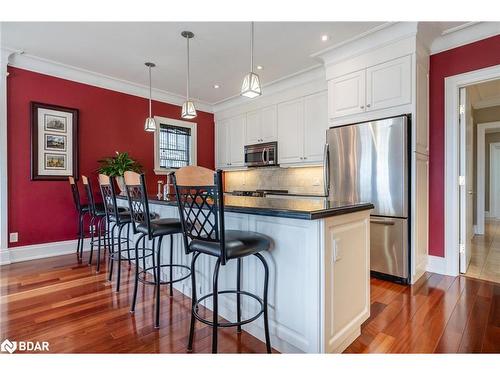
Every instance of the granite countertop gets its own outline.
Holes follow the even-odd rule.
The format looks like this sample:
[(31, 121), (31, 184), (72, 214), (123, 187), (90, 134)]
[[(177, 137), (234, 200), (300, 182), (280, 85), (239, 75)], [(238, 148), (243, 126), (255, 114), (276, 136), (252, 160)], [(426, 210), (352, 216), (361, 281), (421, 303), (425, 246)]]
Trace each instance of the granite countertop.
[[(311, 199), (289, 199), (257, 197), (234, 196), (226, 194), (224, 196), (225, 212), (241, 213), (268, 216), (292, 218), (310, 220), (320, 219), (338, 215), (373, 209), (373, 204), (366, 202), (339, 202), (325, 198)], [(170, 196), (169, 200), (159, 199), (156, 196), (148, 196), (150, 204), (170, 205), (175, 207), (176, 203), (175, 196)], [(126, 196), (117, 196), (121, 199), (126, 199)]]

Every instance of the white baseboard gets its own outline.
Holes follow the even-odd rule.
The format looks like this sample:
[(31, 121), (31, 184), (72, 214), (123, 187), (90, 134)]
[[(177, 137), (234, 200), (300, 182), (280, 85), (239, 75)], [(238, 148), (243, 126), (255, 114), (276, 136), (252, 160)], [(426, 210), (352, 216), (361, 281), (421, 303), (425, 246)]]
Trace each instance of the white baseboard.
[(428, 256), (428, 260), (426, 269), (429, 272), (445, 275), (447, 274), (446, 259), (447, 258), (429, 255)]
[[(50, 257), (68, 254), (73, 254), (76, 252), (77, 240), (67, 240), (69, 241), (64, 241), (48, 243), (29, 245), (25, 246), (13, 247), (6, 249), (0, 250), (0, 265), (8, 264)], [(90, 248), (88, 237), (84, 241), (83, 251), (88, 251)]]

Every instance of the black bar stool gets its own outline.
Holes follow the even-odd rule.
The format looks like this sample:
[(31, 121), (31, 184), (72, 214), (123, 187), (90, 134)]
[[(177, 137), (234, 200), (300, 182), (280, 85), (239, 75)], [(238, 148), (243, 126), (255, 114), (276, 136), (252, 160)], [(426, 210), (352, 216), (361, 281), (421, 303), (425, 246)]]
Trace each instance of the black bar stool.
[[(173, 176), (186, 249), (193, 254), (191, 266), (192, 296), (191, 320), (188, 347), (188, 351), (192, 351), (194, 334), (195, 319), (213, 327), (212, 352), (217, 353), (217, 331), (219, 327), (237, 327), (237, 331), (241, 333), (241, 326), (251, 322), (263, 315), (267, 353), (271, 353), (268, 319), (268, 292), (269, 270), (266, 260), (259, 252), (269, 250), (271, 242), (267, 236), (254, 232), (234, 230), (225, 230), (224, 217), (224, 207), (222, 177), (222, 171), (214, 172), (205, 168), (193, 166), (189, 166), (177, 170)], [(264, 284), (263, 299), (256, 295), (246, 291), (241, 290), (241, 270), (243, 259), (251, 255), (257, 257), (263, 265), (264, 271)], [(200, 254), (217, 257), (213, 277), (213, 292), (197, 299), (196, 293), (195, 263)], [(218, 323), (218, 294), (236, 294), (237, 302), (237, 322)], [(237, 260), (237, 271), (236, 290), (218, 290), (218, 279), (220, 266), (233, 259)], [(245, 295), (254, 299), (260, 304), (261, 310), (251, 318), (241, 321), (241, 295)], [(212, 321), (205, 319), (198, 314), (198, 307), (201, 302), (211, 296), (213, 300), (213, 317)]]
[(84, 237), (84, 232), (83, 223), (85, 214), (89, 214), (89, 206), (81, 203), (78, 187), (73, 177), (71, 175), (68, 179), (69, 181), (75, 206), (78, 213), (78, 239), (76, 252), (79, 260), (82, 258)]
[[(173, 296), (173, 284), (186, 279), (190, 276), (190, 267), (179, 264), (173, 264), (173, 234), (182, 233), (181, 223), (178, 219), (170, 218), (162, 218), (152, 219), (149, 210), (149, 206), (144, 175), (129, 171), (126, 171), (124, 175), (129, 206), (133, 222), (133, 228), (134, 234), (139, 234), (135, 244), (135, 262), (136, 268), (133, 297), (131, 308), (131, 313), (134, 313), (137, 298), (138, 284), (140, 282), (144, 284), (155, 285), (156, 289), (156, 299), (155, 328), (159, 328), (160, 312), (160, 286), (168, 283), (170, 291), (170, 296)], [(139, 272), (139, 253), (138, 249), (139, 243), (147, 236), (149, 240), (158, 239), (156, 253), (157, 260), (152, 267), (143, 268), (143, 270)], [(170, 236), (170, 260), (168, 264), (161, 264), (161, 246), (163, 237), (167, 235)], [(188, 273), (176, 279), (173, 279), (173, 271), (174, 267), (180, 268), (188, 270)], [(161, 281), (161, 268), (169, 268), (169, 276), (168, 281)], [(148, 271), (152, 271), (155, 278), (154, 282), (147, 280), (146, 276)]]
[[(95, 237), (96, 231), (98, 236), (97, 243), (98, 252), (100, 255), (101, 244), (101, 240), (102, 236), (107, 237), (107, 230), (103, 231), (102, 225), (105, 220), (106, 216), (103, 205), (101, 204), (96, 204), (95, 201), (93, 191), (89, 178), (86, 176), (82, 175), (82, 181), (87, 196), (88, 206), (88, 212), (90, 216), (90, 236), (91, 234), (90, 247), (91, 245), (89, 260), (88, 264), (91, 265), (92, 263), (94, 246), (96, 242)], [(97, 271), (99, 271), (100, 261), (100, 257), (98, 257), (97, 262)], [(83, 245), (81, 250), (83, 252)], [(81, 251), (81, 256), (83, 255)]]
[[(110, 240), (110, 244), (108, 256), (110, 261), (109, 268), (109, 275), (108, 280), (112, 281), (113, 267), (114, 261), (118, 261), (117, 280), (116, 291), (118, 292), (120, 288), (121, 272), (121, 265), (122, 261), (127, 261), (130, 267), (132, 259), (130, 249), (130, 234), (131, 216), (129, 211), (117, 205), (114, 178), (108, 176), (100, 173), (98, 177), (103, 200), (104, 210), (109, 228), (108, 240)], [(127, 226), (127, 238), (122, 238), (122, 229)], [(127, 244), (126, 249), (122, 249), (122, 242)], [(115, 252), (115, 239), (116, 239), (118, 248)], [(117, 236), (114, 235), (116, 227), (118, 230)], [(100, 247), (98, 250), (98, 258), (100, 258)], [(126, 256), (122, 256), (122, 252), (126, 252)], [(97, 269), (99, 272), (99, 265)]]

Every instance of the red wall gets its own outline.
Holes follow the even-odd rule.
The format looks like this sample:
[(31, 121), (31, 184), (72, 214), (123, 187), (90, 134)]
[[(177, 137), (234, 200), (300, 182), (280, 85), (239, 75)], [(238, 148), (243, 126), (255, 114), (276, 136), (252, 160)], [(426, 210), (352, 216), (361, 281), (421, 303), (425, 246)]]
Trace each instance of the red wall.
[[(79, 135), (80, 173), (91, 177), (97, 190), (96, 171), (99, 158), (113, 155), (115, 150), (126, 151), (143, 165), (147, 178), (148, 190), (155, 191), (158, 177), (153, 174), (154, 161), (153, 157), (154, 143), (153, 134), (144, 131), (143, 126), (147, 111), (147, 99), (15, 68), (9, 68), (9, 74), (7, 91), (8, 119), (8, 201), (8, 231), (19, 233), (19, 241), (8, 246), (17, 246), (67, 240), (76, 238), (76, 227), (77, 217), (68, 182), (64, 181), (30, 181), (30, 102), (35, 101), (79, 109)], [(197, 153), (198, 165), (214, 169), (214, 121), (213, 114), (198, 111), (197, 124)], [(172, 118), (180, 118), (180, 107), (154, 101), (152, 106), (154, 115)]]
[(444, 257), (444, 135), (444, 118), (445, 104), (444, 81), (447, 77), (500, 64), (500, 35), (486, 39), (430, 56), (430, 137), (429, 206), (429, 254)]

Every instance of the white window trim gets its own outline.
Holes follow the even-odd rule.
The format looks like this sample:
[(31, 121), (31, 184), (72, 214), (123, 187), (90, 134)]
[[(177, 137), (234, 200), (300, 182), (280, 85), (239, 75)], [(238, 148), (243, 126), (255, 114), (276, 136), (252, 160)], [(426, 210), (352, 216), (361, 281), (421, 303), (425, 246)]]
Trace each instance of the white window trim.
[(159, 154), (159, 140), (160, 124), (166, 124), (181, 127), (189, 128), (191, 131), (191, 143), (190, 148), (191, 152), (190, 159), (190, 165), (197, 165), (197, 123), (162, 117), (158, 116), (154, 116), (156, 124), (156, 129), (154, 137), (154, 171), (156, 175), (166, 175), (170, 173), (176, 169), (168, 169), (160, 167)]

